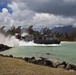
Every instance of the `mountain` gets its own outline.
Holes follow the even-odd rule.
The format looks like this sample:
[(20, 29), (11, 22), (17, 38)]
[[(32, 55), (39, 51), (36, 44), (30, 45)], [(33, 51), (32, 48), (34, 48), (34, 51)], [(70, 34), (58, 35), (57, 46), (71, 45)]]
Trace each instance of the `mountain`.
[(74, 27), (71, 25), (69, 26), (58, 27), (54, 27), (52, 30), (53, 32), (57, 32), (65, 34), (66, 33), (75, 32), (76, 31), (76, 27)]
[(70, 33), (71, 33), (76, 35), (76, 27), (72, 29)]

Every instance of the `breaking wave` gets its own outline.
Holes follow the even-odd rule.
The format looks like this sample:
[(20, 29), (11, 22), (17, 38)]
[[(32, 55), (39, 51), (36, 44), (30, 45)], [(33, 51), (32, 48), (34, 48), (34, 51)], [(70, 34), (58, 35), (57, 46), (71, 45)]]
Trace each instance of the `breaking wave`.
[(12, 35), (6, 36), (1, 33), (0, 34), (0, 44), (2, 44), (10, 46), (11, 47), (20, 45), (19, 44), (19, 40), (14, 37), (16, 36), (10, 36)]

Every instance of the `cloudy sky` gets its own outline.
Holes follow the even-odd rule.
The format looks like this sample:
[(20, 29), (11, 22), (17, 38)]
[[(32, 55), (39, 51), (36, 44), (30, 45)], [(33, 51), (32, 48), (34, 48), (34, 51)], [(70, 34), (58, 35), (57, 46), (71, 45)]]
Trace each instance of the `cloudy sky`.
[(32, 25), (34, 25), (34, 27), (48, 27), (46, 26), (53, 27), (58, 26), (71, 25), (76, 26), (76, 0), (0, 0), (0, 26), (4, 26), (2, 25), (9, 27), (13, 25), (17, 26), (21, 26), (26, 27)]

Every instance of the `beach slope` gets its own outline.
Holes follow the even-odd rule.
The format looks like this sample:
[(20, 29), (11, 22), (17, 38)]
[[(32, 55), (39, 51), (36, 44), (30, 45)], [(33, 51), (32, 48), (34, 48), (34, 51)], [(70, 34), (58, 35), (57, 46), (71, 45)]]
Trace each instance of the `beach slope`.
[(32, 64), (20, 59), (13, 58), (7, 57), (1, 57), (0, 55), (0, 75), (76, 75), (76, 72), (72, 71), (68, 71), (63, 69), (57, 68), (52, 68), (44, 66)]

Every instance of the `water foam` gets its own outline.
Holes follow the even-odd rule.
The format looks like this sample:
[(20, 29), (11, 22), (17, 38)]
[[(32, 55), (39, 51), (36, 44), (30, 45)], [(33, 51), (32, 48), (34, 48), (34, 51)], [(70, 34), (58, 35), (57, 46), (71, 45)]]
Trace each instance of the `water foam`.
[(10, 36), (12, 35), (6, 36), (1, 33), (0, 34), (0, 44), (8, 45), (9, 46), (13, 47), (14, 46), (18, 46), (19, 44), (19, 40), (14, 37), (16, 36)]
[(19, 42), (19, 46), (62, 46), (59, 44), (37, 44), (32, 41), (29, 42), (21, 41)]

